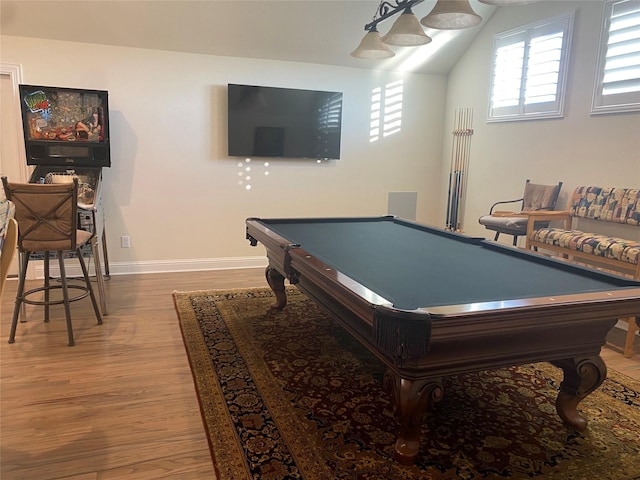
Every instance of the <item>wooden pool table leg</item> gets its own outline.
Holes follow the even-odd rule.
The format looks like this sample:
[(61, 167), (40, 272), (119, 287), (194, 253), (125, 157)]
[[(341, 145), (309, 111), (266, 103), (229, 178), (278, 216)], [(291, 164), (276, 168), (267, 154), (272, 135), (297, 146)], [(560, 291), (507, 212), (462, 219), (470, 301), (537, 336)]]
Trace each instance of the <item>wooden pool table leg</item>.
[(275, 294), (276, 300), (271, 306), (271, 308), (278, 309), (283, 309), (286, 305), (287, 301), (284, 282), (286, 278), (282, 275), (275, 269), (267, 265), (265, 272), (265, 276), (268, 283), (270, 287)]
[(413, 464), (420, 449), (420, 438), (423, 419), (430, 404), (441, 400), (443, 396), (442, 378), (413, 380), (404, 379), (387, 370), (384, 379), (385, 386), (392, 391), (395, 411), (399, 418), (401, 426), (395, 444), (395, 460), (402, 464)]
[(564, 378), (560, 386), (560, 391), (556, 400), (556, 410), (563, 422), (579, 431), (584, 431), (587, 427), (588, 421), (576, 410), (579, 402), (601, 385), (606, 377), (607, 372), (606, 365), (599, 355), (590, 357), (565, 359), (551, 362), (564, 371)]

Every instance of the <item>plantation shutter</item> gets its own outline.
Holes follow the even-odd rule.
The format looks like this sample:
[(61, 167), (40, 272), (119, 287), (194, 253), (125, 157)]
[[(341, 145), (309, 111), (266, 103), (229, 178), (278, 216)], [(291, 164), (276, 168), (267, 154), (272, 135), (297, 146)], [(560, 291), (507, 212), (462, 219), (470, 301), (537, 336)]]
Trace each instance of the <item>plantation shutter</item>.
[(487, 121), (519, 120), (529, 118), (552, 117), (562, 116), (564, 93), (564, 84), (569, 51), (569, 43), (573, 14), (549, 21), (541, 22), (494, 36), (494, 59), (492, 67), (490, 109)]
[(620, 111), (640, 110), (640, 1), (634, 0), (624, 0), (622, 1), (610, 1), (605, 4), (605, 10), (598, 70), (599, 76), (595, 87), (592, 113)]

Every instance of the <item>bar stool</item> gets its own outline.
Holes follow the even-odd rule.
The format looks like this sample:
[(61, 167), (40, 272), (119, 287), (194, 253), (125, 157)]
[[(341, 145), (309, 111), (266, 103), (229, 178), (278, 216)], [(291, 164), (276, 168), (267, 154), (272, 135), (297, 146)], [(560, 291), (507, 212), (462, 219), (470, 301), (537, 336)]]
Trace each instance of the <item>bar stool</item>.
[[(19, 281), (9, 338), (9, 343), (14, 343), (20, 309), (23, 304), (44, 305), (44, 322), (49, 322), (49, 305), (64, 304), (69, 346), (74, 346), (74, 341), (70, 309), (70, 303), (90, 296), (98, 324), (102, 324), (101, 316), (81, 250), (92, 238), (94, 233), (78, 229), (77, 201), (78, 181), (75, 177), (72, 182), (60, 184), (25, 184), (9, 182), (6, 177), (1, 177), (6, 197), (15, 204), (15, 218), (18, 224), (18, 250), (20, 254)], [(44, 285), (25, 291), (26, 272), (30, 258), (33, 253), (43, 254), (44, 264)], [(83, 273), (84, 285), (68, 285), (63, 258), (71, 252), (75, 252)], [(49, 263), (51, 253), (55, 253), (58, 258), (60, 273), (60, 284), (50, 282)], [(50, 292), (58, 289), (62, 291), (62, 299), (51, 299)], [(44, 300), (36, 300), (28, 297), (39, 292), (43, 292)], [(69, 290), (80, 290), (78, 295), (70, 297)]]

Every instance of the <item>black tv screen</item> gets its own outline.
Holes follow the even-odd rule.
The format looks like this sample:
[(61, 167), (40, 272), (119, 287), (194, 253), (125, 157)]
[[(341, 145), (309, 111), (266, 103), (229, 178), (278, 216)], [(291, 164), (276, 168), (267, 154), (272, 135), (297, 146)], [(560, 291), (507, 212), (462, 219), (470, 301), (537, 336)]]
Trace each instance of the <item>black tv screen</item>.
[(229, 84), (228, 89), (228, 156), (255, 157), (272, 157), (326, 159), (340, 159), (342, 104), (342, 93), (271, 87)]
[(24, 138), (28, 165), (50, 165), (110, 167), (110, 160), (108, 92), (99, 90), (76, 89), (72, 88), (30, 85), (19, 85)]

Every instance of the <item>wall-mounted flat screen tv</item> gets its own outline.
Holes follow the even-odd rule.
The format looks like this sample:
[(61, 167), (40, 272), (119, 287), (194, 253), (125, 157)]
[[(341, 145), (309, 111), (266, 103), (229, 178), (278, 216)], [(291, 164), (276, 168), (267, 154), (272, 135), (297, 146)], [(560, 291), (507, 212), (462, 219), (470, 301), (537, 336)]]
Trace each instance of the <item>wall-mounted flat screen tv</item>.
[(28, 165), (83, 166), (110, 167), (108, 91), (29, 85), (20, 85), (19, 89), (27, 160)]
[(340, 159), (342, 108), (342, 93), (333, 92), (233, 84), (228, 84), (228, 156), (253, 157), (272, 157), (326, 159)]

